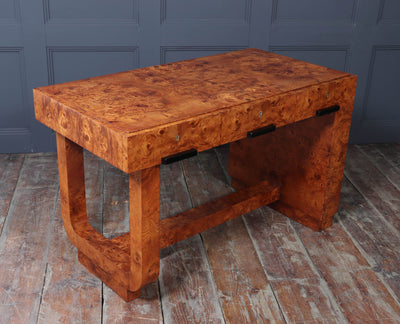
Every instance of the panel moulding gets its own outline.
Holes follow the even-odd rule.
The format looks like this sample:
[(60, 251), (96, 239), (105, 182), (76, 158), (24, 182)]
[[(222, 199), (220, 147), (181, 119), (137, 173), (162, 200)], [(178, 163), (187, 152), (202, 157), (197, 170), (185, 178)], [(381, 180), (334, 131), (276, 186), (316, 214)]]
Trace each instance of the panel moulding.
[[(0, 23), (20, 23), (21, 21), (21, 13), (19, 1), (15, 0), (8, 0), (11, 1), (13, 4), (13, 12), (12, 16), (6, 18), (2, 18), (0, 19)], [(3, 1), (5, 0), (1, 0)]]
[(47, 47), (47, 62), (48, 80), (49, 84), (54, 84), (54, 67), (53, 54), (57, 52), (75, 52), (73, 53), (80, 52), (130, 52), (134, 54), (134, 60), (132, 63), (133, 66), (139, 66), (139, 52), (137, 46), (57, 46), (53, 47)]
[[(308, 19), (304, 20), (298, 19), (285, 19), (279, 18), (278, 8), (278, 4), (280, 0), (272, 0), (271, 20), (271, 24), (288, 23), (316, 23), (320, 20), (314, 19)], [(333, 20), (333, 22), (338, 23), (349, 23), (354, 24), (356, 19), (358, 9), (359, 5), (359, 0), (353, 0), (352, 5), (352, 9), (350, 15), (350, 19), (345, 21), (341, 20)], [(322, 23), (326, 23), (325, 19)]]
[(160, 24), (171, 23), (202, 23), (206, 24), (215, 23), (220, 23), (233, 24), (231, 23), (240, 24), (250, 24), (251, 18), (251, 14), (252, 0), (245, 0), (245, 9), (243, 12), (243, 18), (239, 20), (238, 19), (210, 18), (205, 17), (203, 18), (176, 18), (172, 19), (167, 17), (167, 0), (161, 0), (160, 7)]
[(31, 136), (32, 134), (31, 130), (27, 128), (1, 128), (0, 131), (0, 136)]
[(379, 0), (379, 6), (376, 23), (377, 25), (380, 24), (400, 24), (400, 12), (399, 14), (399, 18), (397, 19), (392, 19), (384, 18), (384, 9), (385, 11), (386, 0)]
[(172, 51), (176, 52), (177, 51), (208, 51), (212, 52), (221, 51), (232, 51), (239, 50), (247, 48), (247, 46), (201, 46), (198, 45), (194, 46), (161, 46), (160, 49), (160, 60), (161, 64), (165, 64), (166, 62), (166, 55), (167, 53)]
[(51, 12), (50, 4), (50, 0), (43, 0), (43, 9), (44, 23), (46, 24), (50, 23), (75, 24), (119, 24), (123, 23), (135, 24), (139, 24), (139, 17), (138, 0), (131, 0), (130, 11), (130, 17), (128, 18), (77, 18), (62, 18), (52, 17)]
[[(0, 53), (14, 53), (19, 56), (18, 57), (18, 63), (19, 67), (20, 75), (19, 74), (21, 88), (22, 98), (22, 110), (29, 109), (30, 105), (27, 104), (27, 95), (26, 88), (27, 90), (26, 77), (26, 69), (24, 57), (24, 51), (23, 47), (0, 47)], [(22, 123), (26, 123), (27, 122), (29, 115), (30, 112), (26, 112), (26, 113), (23, 117)]]
[[(400, 51), (400, 45), (373, 45), (372, 48), (370, 58), (370, 63), (368, 69), (368, 73), (366, 89), (364, 93), (364, 97), (362, 101), (362, 106), (361, 117), (360, 122), (365, 122), (369, 120), (367, 117), (367, 109), (369, 98), (370, 90), (371, 92), (372, 81), (374, 70), (377, 52), (382, 51)], [(386, 121), (389, 122), (391, 121)]]
[(284, 45), (282, 46), (276, 45), (268, 47), (271, 52), (282, 51), (294, 51), (292, 52), (301, 51), (309, 51), (314, 52), (323, 51), (321, 52), (330, 51), (345, 52), (345, 64), (343, 70), (347, 72), (350, 71), (351, 47), (350, 45), (308, 45)]

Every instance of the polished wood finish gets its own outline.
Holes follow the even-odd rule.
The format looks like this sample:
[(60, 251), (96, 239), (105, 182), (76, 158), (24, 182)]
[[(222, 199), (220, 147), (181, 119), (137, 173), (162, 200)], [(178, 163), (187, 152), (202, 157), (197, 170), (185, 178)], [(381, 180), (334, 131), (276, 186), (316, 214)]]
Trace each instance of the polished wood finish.
[(158, 279), (160, 265), (160, 252), (159, 223), (160, 215), (159, 211), (160, 183), (160, 169), (158, 165), (157, 166), (130, 174), (129, 180), (130, 196), (130, 283), (129, 288), (133, 291), (137, 291), (143, 286)]
[[(239, 217), (201, 233), (201, 237), (207, 254), (207, 258), (211, 268), (216, 288), (221, 299), (219, 299), (226, 323), (284, 323), (284, 319), (265, 273), (259, 260), (251, 238), (243, 221), (243, 217)], [(234, 191), (227, 183), (225, 170), (220, 164), (220, 160), (227, 158), (229, 154), (218, 154), (221, 150), (216, 151), (212, 150), (201, 153), (198, 158), (185, 160), (182, 164), (188, 189), (194, 206), (199, 206), (207, 202), (211, 199), (216, 199), (222, 195), (226, 195)]]
[[(127, 302), (140, 296), (141, 288), (157, 280), (160, 269), (160, 249), (164, 248), (267, 204), (314, 229), (324, 229), (329, 226), (337, 209), (355, 89), (356, 76), (255, 49), (249, 49), (223, 54), (34, 89), (35, 111), (37, 119), (57, 132), (62, 217), (68, 236), (77, 248), (80, 261)], [(233, 185), (238, 191), (160, 221), (160, 165), (162, 158), (191, 149), (201, 151), (233, 141), (228, 165)], [(83, 147), (129, 175), (129, 233), (108, 239), (90, 225), (87, 213), (83, 153)], [(275, 132), (246, 140), (247, 133), (271, 124), (277, 128)], [(316, 118), (317, 111), (335, 105), (340, 107), (339, 112)]]
[[(348, 135), (350, 127), (352, 107), (355, 93), (356, 78), (346, 78), (345, 80), (335, 81), (326, 89), (327, 97), (315, 99), (319, 107), (327, 107), (336, 104), (340, 106), (340, 110), (335, 113), (298, 122), (291, 125), (279, 128), (274, 132), (255, 138), (245, 139), (232, 143), (230, 147), (229, 172), (232, 177), (232, 185), (237, 188), (256, 183), (262, 179), (276, 181), (281, 187), (281, 197), (279, 201), (271, 206), (279, 211), (316, 230), (321, 230), (330, 226), (338, 207), (341, 183), (347, 146)], [(312, 102), (315, 98), (311, 96), (306, 99)]]
[[(400, 200), (400, 145), (349, 145), (339, 211), (334, 217), (333, 225), (324, 231), (318, 232), (309, 230), (268, 207), (264, 207), (169, 247), (161, 251), (160, 280), (143, 288), (141, 297), (127, 303), (88, 271), (77, 260), (76, 250), (68, 238), (63, 227), (60, 211), (56, 154), (22, 154), (22, 162), (17, 154), (8, 155), (7, 169), (14, 169), (11, 163), (17, 163), (16, 188), (9, 197), (8, 178), (0, 177), (0, 193), (9, 207), (0, 238), (0, 323), (40, 324), (60, 322), (149, 323), (188, 323), (197, 321), (224, 323), (275, 323), (317, 323), (324, 322), (397, 323), (400, 316), (400, 283), (397, 276), (400, 263), (400, 231), (392, 225)], [(175, 164), (161, 167), (161, 219), (233, 192), (225, 177), (225, 170), (219, 166), (220, 161), (227, 168), (228, 147), (218, 148), (218, 160), (213, 150), (200, 153), (198, 157)], [(98, 223), (103, 224), (103, 234), (112, 232), (116, 221), (129, 226), (129, 213), (127, 209), (129, 176), (117, 170), (89, 154), (85, 154), (85, 179), (97, 174), (99, 179), (86, 183), (86, 191), (99, 205), (87, 201), (88, 217), (95, 213), (100, 217)], [(126, 191), (117, 189), (120, 184), (126, 184)], [(130, 229), (118, 227), (119, 234)], [(109, 205), (102, 209), (102, 199)]]
[(59, 166), (60, 182), (60, 197), (64, 226), (69, 238), (74, 245), (78, 247), (79, 259), (90, 271), (98, 276), (104, 282), (126, 300), (128, 300), (138, 297), (138, 292), (129, 292), (129, 263), (130, 257), (128, 253), (96, 231), (89, 223), (87, 217), (85, 190), (83, 156), (83, 151), (81, 147), (65, 138), (61, 135), (57, 133), (57, 145)]
[(127, 173), (159, 165), (162, 157), (194, 148), (201, 151), (245, 137), (247, 131), (272, 123), (281, 126), (314, 116), (317, 109), (325, 108), (326, 94), (334, 89), (333, 81), (354, 77), (349, 74), (255, 49), (239, 51), (108, 75), (34, 89), (36, 119)]
[(258, 184), (230, 194), (189, 210), (165, 219), (161, 221), (160, 225), (162, 234), (161, 239), (161, 248), (166, 247), (196, 234), (207, 230), (246, 213), (253, 210), (276, 201), (279, 199), (279, 188), (263, 181)]

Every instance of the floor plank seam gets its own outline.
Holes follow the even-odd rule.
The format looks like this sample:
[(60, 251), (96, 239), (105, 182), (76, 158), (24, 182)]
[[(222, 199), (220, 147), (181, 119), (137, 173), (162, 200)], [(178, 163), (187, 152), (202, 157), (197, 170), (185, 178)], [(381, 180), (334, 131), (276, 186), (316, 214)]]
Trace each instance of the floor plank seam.
[(361, 195), (369, 205), (377, 214), (379, 217), (386, 225), (395, 235), (400, 235), (400, 230), (399, 230), (391, 224), (377, 208), (371, 201), (363, 192), (362, 190), (352, 178), (350, 174), (345, 169), (344, 171), (344, 175), (356, 189)]
[(36, 323), (38, 323), (41, 311), (43, 299), (43, 295), (45, 290), (46, 284), (48, 278), (48, 274), (49, 262), (48, 264), (49, 258), (49, 254), (50, 244), (54, 234), (55, 221), (55, 217), (57, 217), (56, 212), (58, 204), (60, 204), (60, 189), (58, 184), (57, 194), (54, 202), (53, 205), (51, 213), (52, 217), (51, 218), (51, 230), (48, 236), (47, 241), (45, 253), (45, 262), (46, 264), (44, 273), (43, 278), (42, 288), (41, 290), (38, 308), (37, 320)]
[[(102, 160), (101, 165), (101, 173), (100, 171), (101, 177), (101, 196), (102, 194), (101, 201), (101, 208), (100, 212), (101, 218), (101, 232), (103, 236), (104, 234), (104, 214), (105, 194), (105, 179), (104, 174), (105, 170), (104, 166), (104, 162)], [(102, 281), (101, 286), (101, 313), (100, 322), (104, 324), (104, 313), (105, 303), (104, 288), (104, 284)]]
[(249, 236), (258, 259), (259, 263), (260, 263), (266, 277), (271, 290), (279, 309), (281, 315), (283, 320), (286, 322), (284, 323), (289, 323), (288, 319), (282, 309), (281, 304), (277, 295), (274, 289), (271, 284), (272, 280), (264, 266), (263, 267), (262, 257), (253, 237), (247, 223), (246, 219), (243, 214), (241, 217), (247, 232)]
[[(339, 302), (332, 291), (329, 287), (327, 282), (324, 277), (322, 273), (315, 262), (304, 243), (301, 237), (294, 226), (293, 227), (294, 220), (290, 220), (289, 222), (291, 227), (299, 241), (301, 242), (301, 246), (305, 252), (311, 262), (311, 264), (315, 271), (318, 273), (321, 284), (321, 288), (323, 288), (328, 296), (331, 298), (331, 302), (334, 302), (334, 305), (332, 305), (336, 312), (341, 315), (341, 316), (340, 320), (344, 322), (341, 323), (348, 323), (348, 321), (345, 315), (343, 308), (341, 307)], [(299, 225), (302, 226), (304, 225)]]
[(39, 323), (41, 311), (43, 298), (44, 291), (46, 284), (48, 269), (48, 263), (46, 263), (45, 272), (44, 274), (42, 287), (40, 295), (38, 311), (36, 322), (36, 324), (38, 324)]
[[(356, 145), (356, 146), (367, 159), (380, 171), (381, 175), (382, 175), (396, 188), (400, 196), (400, 183), (398, 184), (391, 179), (391, 178), (387, 176), (387, 173), (383, 170), (381, 168), (377, 163), (375, 163), (373, 159), (367, 154), (366, 153), (362, 146), (363, 145)], [(381, 156), (390, 164), (393, 166), (391, 162), (386, 157), (382, 152), (380, 152)]]
[(206, 258), (208, 268), (210, 273), (213, 280), (211, 280), (212, 288), (216, 295), (218, 299), (219, 308), (222, 316), (223, 322), (225, 324), (226, 324), (226, 318), (224, 313), (223, 308), (221, 301), (219, 292), (214, 279), (214, 275), (210, 262), (208, 254), (205, 247), (203, 235), (200, 232), (200, 237), (202, 249), (204, 254)]
[[(194, 207), (194, 203), (192, 197), (192, 195), (190, 191), (187, 179), (187, 174), (185, 169), (182, 163), (183, 162), (178, 162), (183, 175), (183, 180), (184, 178), (186, 192), (190, 200), (190, 205), (192, 209)], [(196, 157), (195, 157), (193, 158), (198, 158)]]
[(384, 277), (381, 273), (374, 270), (373, 271), (374, 264), (370, 264), (375, 262), (371, 261), (371, 258), (355, 239), (353, 237), (343, 224), (341, 220), (339, 219), (338, 221), (341, 225), (344, 230), (350, 238), (355, 246), (359, 251), (362, 256), (363, 256), (370, 266), (368, 269), (372, 270), (377, 276), (381, 282), (388, 291), (390, 295), (394, 300), (399, 307), (400, 307), (400, 301), (392, 289), (387, 283), (385, 278)]
[(3, 224), (0, 229), (0, 239), (2, 236), (2, 234), (6, 225), (9, 214), (9, 212), (14, 203), (15, 192), (16, 192), (18, 184), (19, 184), (21, 175), (22, 172), (21, 172), (25, 163), (25, 159), (26, 155), (24, 153), (23, 158), (23, 160), (21, 164), (21, 166), (19, 170), (18, 177), (13, 190), (12, 192), (11, 199), (6, 212), (5, 213), (5, 218), (3, 222)]
[[(226, 324), (226, 321), (223, 309), (218, 291), (215, 282), (214, 277), (207, 252), (204, 244), (203, 237), (201, 233), (199, 233), (199, 235), (201, 243), (201, 249), (204, 255), (207, 262), (208, 272), (210, 273), (212, 280), (211, 279), (212, 288), (213, 292), (214, 290), (215, 295), (218, 299), (218, 303), (221, 319), (222, 319), (224, 324)], [(195, 206), (189, 184), (187, 178), (188, 176), (186, 171), (185, 168), (181, 162), (179, 162), (184, 178), (186, 190), (189, 198), (190, 200), (190, 204), (192, 208), (195, 207)], [(195, 159), (199, 158), (196, 155)]]
[(226, 169), (223, 164), (221, 155), (218, 149), (216, 148), (213, 149), (215, 153), (219, 164), (225, 176), (225, 178), (228, 184), (230, 184), (231, 178), (229, 175), (229, 173)]
[(165, 323), (164, 318), (165, 318), (164, 313), (163, 305), (163, 301), (161, 293), (161, 290), (160, 279), (158, 279), (157, 282), (158, 296), (160, 305), (161, 317), (161, 321), (163, 324)]

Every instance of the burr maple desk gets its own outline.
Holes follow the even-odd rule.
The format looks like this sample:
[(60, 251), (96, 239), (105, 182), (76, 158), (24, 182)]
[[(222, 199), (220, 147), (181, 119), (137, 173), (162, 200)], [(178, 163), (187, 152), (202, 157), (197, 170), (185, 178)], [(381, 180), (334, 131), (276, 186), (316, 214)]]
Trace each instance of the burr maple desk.
[[(247, 49), (217, 55), (92, 78), (34, 89), (35, 113), (38, 120), (57, 132), (57, 144), (63, 224), (70, 239), (77, 248), (80, 262), (124, 299), (130, 300), (140, 296), (141, 287), (158, 279), (161, 249), (266, 204), (288, 216), (316, 230), (327, 228), (337, 210), (356, 83), (356, 76), (255, 49)], [(236, 192), (166, 219), (159, 220), (160, 178), (160, 164), (173, 162), (225, 143), (230, 143), (229, 170)], [(130, 233), (108, 240), (91, 227), (87, 219), (82, 147), (129, 174)]]

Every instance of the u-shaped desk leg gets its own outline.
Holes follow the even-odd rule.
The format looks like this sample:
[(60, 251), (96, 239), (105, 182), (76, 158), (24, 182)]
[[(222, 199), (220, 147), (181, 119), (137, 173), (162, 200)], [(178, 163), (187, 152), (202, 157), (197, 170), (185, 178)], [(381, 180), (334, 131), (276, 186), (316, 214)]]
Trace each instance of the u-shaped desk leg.
[(159, 199), (160, 177), (159, 166), (153, 167), (130, 174), (130, 225), (129, 244), (122, 244), (117, 240), (109, 240), (92, 228), (88, 221), (87, 216), (85, 190), (83, 151), (81, 147), (57, 133), (57, 143), (59, 167), (60, 188), (62, 215), (64, 226), (70, 240), (77, 247), (80, 262), (124, 299), (128, 301), (139, 297), (141, 287), (153, 281), (157, 280), (159, 272), (159, 254), (160, 250), (159, 235)]

